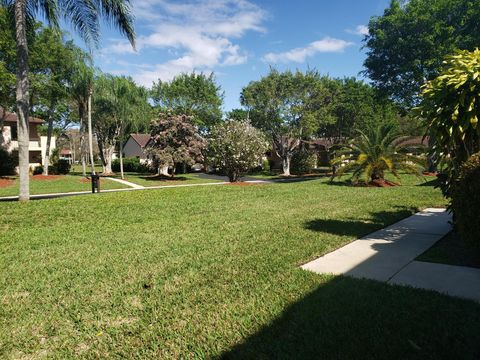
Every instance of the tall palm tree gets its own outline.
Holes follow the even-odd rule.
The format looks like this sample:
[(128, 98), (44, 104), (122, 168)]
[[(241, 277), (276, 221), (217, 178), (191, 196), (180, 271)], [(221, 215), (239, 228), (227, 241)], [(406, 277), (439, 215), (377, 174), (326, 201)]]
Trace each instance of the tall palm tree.
[(29, 101), (27, 20), (39, 14), (44, 16), (50, 25), (54, 28), (59, 28), (59, 21), (61, 17), (70, 21), (73, 27), (85, 41), (89, 45), (98, 45), (100, 30), (100, 18), (102, 17), (119, 29), (128, 39), (133, 47), (135, 42), (135, 35), (133, 27), (133, 17), (129, 0), (4, 0), (0, 0), (0, 4), (13, 10), (16, 32), (17, 60), (17, 75), (16, 98), (18, 121), (18, 142), (20, 186), (19, 200), (24, 201), (29, 200)]
[(411, 155), (403, 144), (409, 143), (408, 139), (404, 137), (400, 137), (396, 134), (395, 127), (391, 125), (377, 125), (366, 129), (365, 131), (358, 131), (358, 136), (345, 148), (337, 152), (337, 157), (331, 162), (335, 166), (339, 166), (339, 170), (331, 177), (340, 177), (347, 172), (351, 172), (352, 176), (352, 182), (355, 183), (363, 178), (366, 182), (379, 180), (381, 181), (385, 179), (385, 173), (389, 172), (399, 179), (399, 171), (412, 174), (421, 175), (421, 166), (425, 166), (425, 159), (419, 156)]

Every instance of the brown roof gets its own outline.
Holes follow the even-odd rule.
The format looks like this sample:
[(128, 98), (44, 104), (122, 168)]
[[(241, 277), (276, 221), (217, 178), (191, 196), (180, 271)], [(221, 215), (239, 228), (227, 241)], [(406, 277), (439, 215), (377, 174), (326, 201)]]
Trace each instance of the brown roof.
[[(17, 115), (16, 113), (6, 112), (5, 118), (5, 122), (8, 123), (16, 123), (17, 121)], [(44, 123), (44, 120), (34, 117), (29, 117), (29, 123), (33, 123), (40, 124)], [(2, 111), (3, 113), (3, 109), (1, 108), (0, 108), (0, 115)]]
[(144, 148), (147, 144), (151, 138), (151, 135), (149, 134), (130, 134), (130, 135), (138, 144), (141, 148)]
[(68, 149), (61, 149), (59, 153), (61, 155), (71, 155), (72, 153), (72, 151)]

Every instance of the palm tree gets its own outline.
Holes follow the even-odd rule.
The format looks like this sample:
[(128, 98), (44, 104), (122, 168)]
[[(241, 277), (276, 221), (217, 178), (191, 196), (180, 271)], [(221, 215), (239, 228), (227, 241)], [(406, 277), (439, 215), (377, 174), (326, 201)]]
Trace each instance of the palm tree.
[[(87, 124), (88, 102), (90, 94), (90, 89), (92, 88), (94, 79), (94, 72), (93, 63), (91, 57), (80, 49), (76, 47), (74, 55), (74, 64), (72, 64), (72, 72), (69, 87), (70, 95), (78, 110), (79, 121), (80, 125), (80, 147), (83, 176), (86, 176), (86, 153), (85, 130)], [(93, 150), (89, 149), (91, 154)]]
[(130, 5), (130, 0), (72, 0), (0, 0), (1, 5), (12, 8), (16, 27), (17, 70), (16, 100), (18, 120), (18, 142), (20, 186), (19, 201), (25, 201), (29, 199), (29, 104), (28, 60), (27, 21), (38, 14), (42, 14), (53, 28), (59, 28), (59, 18), (69, 19), (74, 28), (88, 45), (98, 45), (100, 30), (100, 17), (104, 17), (109, 22), (119, 29), (129, 40), (134, 47), (135, 35), (133, 27), (133, 17)]
[(385, 173), (390, 172), (398, 179), (400, 171), (411, 174), (420, 175), (421, 166), (425, 164), (425, 160), (421, 157), (409, 154), (404, 146), (407, 142), (405, 137), (398, 137), (395, 131), (395, 127), (391, 125), (381, 125), (368, 128), (364, 131), (358, 131), (359, 136), (355, 139), (345, 148), (337, 152), (337, 157), (332, 161), (332, 165), (339, 168), (332, 177), (341, 177), (347, 172), (352, 172), (352, 182), (356, 183), (363, 178), (366, 182), (371, 181), (385, 180)]

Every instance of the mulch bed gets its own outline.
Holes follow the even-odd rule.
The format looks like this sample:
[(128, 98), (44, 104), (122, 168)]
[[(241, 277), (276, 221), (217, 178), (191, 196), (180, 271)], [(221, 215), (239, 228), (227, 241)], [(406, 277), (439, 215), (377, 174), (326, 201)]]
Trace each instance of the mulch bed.
[(387, 180), (375, 180), (367, 183), (363, 182), (355, 184), (354, 185), (354, 186), (361, 187), (391, 187), (400, 186), (400, 184)]
[(13, 184), (15, 180), (10, 178), (0, 178), (0, 188), (5, 188), (13, 185)]
[(36, 175), (32, 176), (33, 181), (34, 180), (38, 180), (42, 181), (47, 180), (45, 181), (51, 180), (55, 180), (63, 178), (63, 176), (61, 175), (50, 175), (46, 176), (39, 174), (41, 175)]
[(436, 172), (423, 172), (422, 175), (424, 176), (428, 176), (437, 177), (438, 173)]

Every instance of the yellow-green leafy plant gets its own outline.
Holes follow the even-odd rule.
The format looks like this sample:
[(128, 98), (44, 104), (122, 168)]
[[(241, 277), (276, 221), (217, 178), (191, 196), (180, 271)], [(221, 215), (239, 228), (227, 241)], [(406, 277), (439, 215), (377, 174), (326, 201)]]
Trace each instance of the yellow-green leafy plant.
[(442, 182), (442, 189), (448, 198), (451, 194), (451, 185), (459, 175), (461, 165), (473, 154), (480, 150), (480, 127), (478, 123), (480, 116), (480, 49), (472, 51), (460, 51), (454, 55), (447, 57), (444, 63), (444, 71), (436, 78), (426, 83), (422, 88), (422, 101), (417, 108), (418, 114), (425, 122), (434, 144), (431, 149), (431, 154), (436, 160), (438, 165), (442, 166), (445, 172), (445, 176)]

